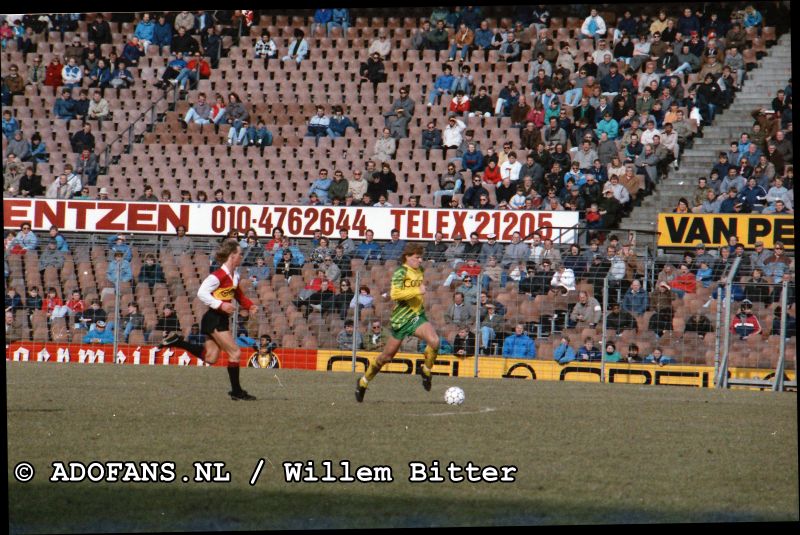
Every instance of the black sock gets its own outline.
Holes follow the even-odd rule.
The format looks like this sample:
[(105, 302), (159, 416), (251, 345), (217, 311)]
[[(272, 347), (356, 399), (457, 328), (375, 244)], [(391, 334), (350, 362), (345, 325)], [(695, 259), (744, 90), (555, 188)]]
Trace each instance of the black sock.
[(204, 346), (196, 344), (192, 344), (184, 340), (180, 340), (171, 345), (185, 350), (190, 353), (194, 356), (201, 360), (204, 360), (203, 355), (204, 350)]
[(239, 381), (239, 375), (240, 369), (238, 363), (234, 365), (228, 365), (227, 369), (233, 392), (241, 392), (241, 387)]

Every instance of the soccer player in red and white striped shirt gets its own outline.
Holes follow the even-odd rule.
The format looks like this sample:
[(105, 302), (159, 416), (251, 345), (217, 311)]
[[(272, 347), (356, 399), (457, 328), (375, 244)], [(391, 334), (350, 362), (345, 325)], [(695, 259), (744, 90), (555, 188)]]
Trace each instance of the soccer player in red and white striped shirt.
[(237, 300), (241, 306), (246, 308), (254, 315), (258, 308), (246, 297), (238, 286), (239, 276), (236, 270), (243, 260), (241, 248), (235, 239), (223, 241), (215, 256), (221, 266), (204, 280), (196, 295), (210, 308), (201, 318), (201, 332), (208, 337), (203, 346), (186, 342), (179, 332), (170, 332), (158, 347), (176, 346), (184, 350), (212, 365), (219, 357), (221, 350), (228, 355), (228, 370), (231, 386), (229, 394), (233, 400), (255, 400), (256, 398), (242, 389), (239, 382), (239, 372), (240, 350), (234, 339), (230, 330), (230, 317), (234, 310), (233, 299)]

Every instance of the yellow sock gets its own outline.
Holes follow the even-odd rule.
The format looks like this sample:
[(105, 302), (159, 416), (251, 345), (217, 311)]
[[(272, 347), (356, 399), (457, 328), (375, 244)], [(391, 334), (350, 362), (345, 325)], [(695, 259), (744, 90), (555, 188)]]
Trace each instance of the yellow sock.
[(438, 350), (434, 349), (430, 346), (427, 346), (424, 352), (425, 358), (423, 371), (427, 368), (428, 373), (432, 370), (436, 357), (438, 354)]
[(367, 381), (371, 381), (379, 372), (382, 366), (378, 365), (377, 361), (370, 363), (364, 376)]

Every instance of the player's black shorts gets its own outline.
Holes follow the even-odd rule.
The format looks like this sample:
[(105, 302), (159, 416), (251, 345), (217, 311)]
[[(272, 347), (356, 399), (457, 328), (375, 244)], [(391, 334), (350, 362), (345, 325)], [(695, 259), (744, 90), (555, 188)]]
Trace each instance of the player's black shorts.
[(205, 335), (210, 336), (215, 331), (230, 331), (230, 316), (222, 312), (220, 312), (214, 309), (209, 309), (202, 317), (200, 325), (200, 332)]

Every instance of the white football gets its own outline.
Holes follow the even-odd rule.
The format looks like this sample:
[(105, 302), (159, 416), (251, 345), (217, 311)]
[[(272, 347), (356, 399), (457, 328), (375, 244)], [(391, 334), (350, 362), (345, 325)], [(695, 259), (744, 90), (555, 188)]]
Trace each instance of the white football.
[(449, 387), (445, 393), (444, 397), (447, 404), (452, 405), (462, 405), (465, 399), (465, 394), (462, 388), (456, 387)]

